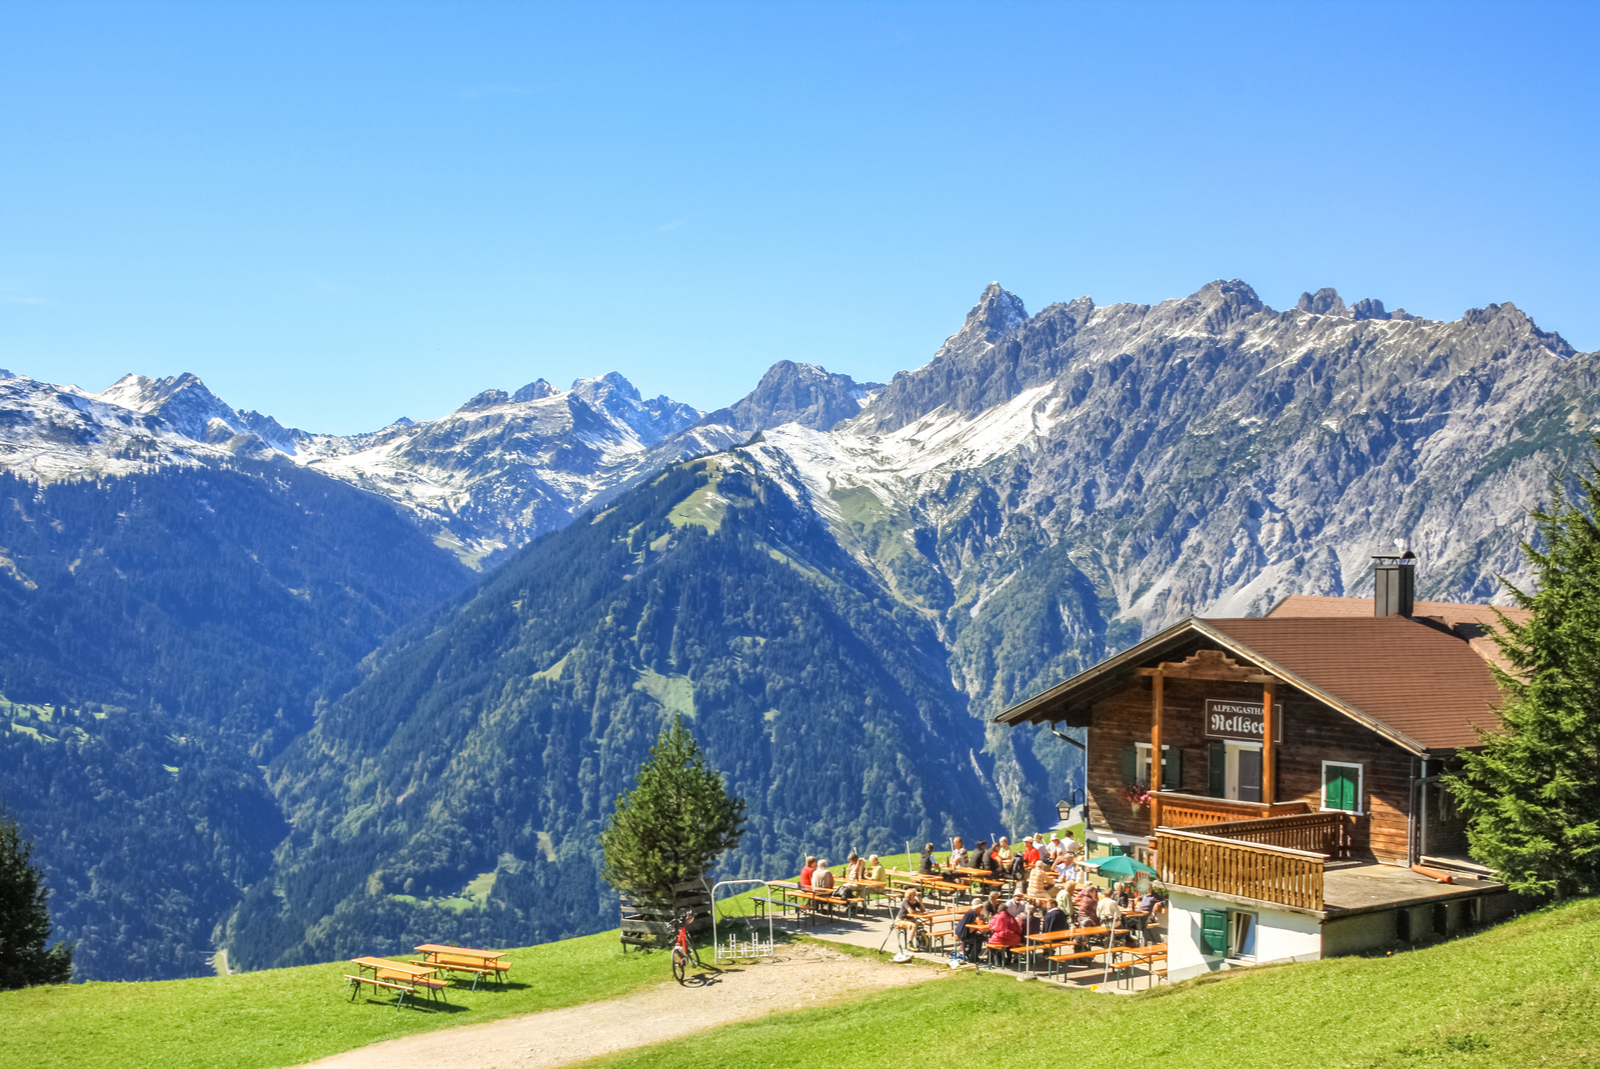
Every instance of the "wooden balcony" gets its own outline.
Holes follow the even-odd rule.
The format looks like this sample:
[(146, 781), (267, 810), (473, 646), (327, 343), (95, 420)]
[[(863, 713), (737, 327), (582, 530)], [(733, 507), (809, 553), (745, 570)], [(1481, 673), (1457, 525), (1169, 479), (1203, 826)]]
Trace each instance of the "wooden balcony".
[(1311, 813), (1311, 807), (1305, 801), (1293, 801), (1270, 804), (1192, 795), (1169, 791), (1161, 791), (1152, 795), (1159, 805), (1159, 819), (1161, 826), (1173, 828), (1253, 820)]
[(1334, 810), (1204, 825), (1203, 833), (1210, 836), (1319, 854), (1329, 858), (1347, 858), (1351, 856), (1353, 824), (1352, 815)]
[(1163, 883), (1322, 912), (1325, 853), (1164, 827), (1156, 831), (1157, 865)]

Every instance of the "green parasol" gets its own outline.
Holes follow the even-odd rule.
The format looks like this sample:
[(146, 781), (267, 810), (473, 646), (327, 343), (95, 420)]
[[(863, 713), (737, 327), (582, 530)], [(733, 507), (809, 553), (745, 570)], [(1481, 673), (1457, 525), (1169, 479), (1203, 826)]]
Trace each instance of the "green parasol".
[(1112, 875), (1130, 878), (1139, 873), (1144, 873), (1155, 879), (1159, 878), (1159, 872), (1152, 867), (1127, 856), (1109, 856), (1079, 862), (1085, 867), (1093, 868), (1101, 876)]

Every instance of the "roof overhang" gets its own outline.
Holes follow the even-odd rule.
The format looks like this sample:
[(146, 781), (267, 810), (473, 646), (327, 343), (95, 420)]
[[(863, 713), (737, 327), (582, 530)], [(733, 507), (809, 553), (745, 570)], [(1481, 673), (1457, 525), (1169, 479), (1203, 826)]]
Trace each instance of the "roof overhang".
[(1168, 655), (1198, 642), (1212, 643), (1254, 664), (1263, 671), (1355, 721), (1410, 752), (1420, 755), (1429, 754), (1429, 747), (1292, 672), (1197, 617), (1190, 617), (1077, 675), (998, 714), (993, 722), (1007, 724), (1079, 721), (1075, 726), (1087, 725), (1089, 706), (1139, 678), (1138, 669), (1168, 659)]

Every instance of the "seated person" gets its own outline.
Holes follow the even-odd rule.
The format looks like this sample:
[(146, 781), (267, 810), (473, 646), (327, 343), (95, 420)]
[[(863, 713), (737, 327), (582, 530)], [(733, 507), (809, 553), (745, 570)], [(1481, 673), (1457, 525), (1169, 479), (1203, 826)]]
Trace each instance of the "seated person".
[(1008, 910), (1002, 909), (990, 921), (989, 943), (1005, 948), (1008, 956), (1010, 949), (1020, 945), (1023, 941), (1021, 926), (1018, 921)]
[(1063, 847), (1059, 833), (1053, 833), (1045, 848), (1044, 855), (1045, 859), (1053, 864), (1059, 859), (1063, 851)]
[(1077, 893), (1078, 887), (1075, 882), (1066, 881), (1056, 893), (1055, 900), (1056, 907), (1062, 910), (1070, 920), (1074, 907), (1074, 899)]
[(887, 883), (889, 878), (888, 870), (881, 862), (879, 855), (871, 855), (868, 861), (867, 870), (867, 878), (876, 882)]
[(853, 850), (849, 855), (844, 875), (845, 882), (858, 882), (866, 878), (866, 862)]
[(813, 876), (815, 872), (817, 859), (815, 856), (808, 856), (799, 877), (799, 884), (802, 889), (810, 889)]
[(1024, 841), (1024, 848), (1022, 854), (1024, 871), (1029, 870), (1040, 860), (1040, 854), (1032, 836), (1027, 836)]
[(1058, 904), (1051, 907), (1044, 917), (1042, 924), (1042, 931), (1046, 933), (1069, 930), (1070, 922), (1066, 912)]
[(1099, 897), (1094, 908), (1096, 919), (1104, 926), (1114, 928), (1121, 912), (1114, 896), (1108, 895), (1103, 897)]
[(950, 870), (967, 866), (967, 852), (959, 835), (952, 839), (952, 844), (946, 868)]
[(937, 866), (934, 856), (934, 843), (927, 843), (921, 855), (919, 872), (924, 875), (932, 875), (936, 873)]
[(910, 888), (905, 891), (897, 908), (895, 916), (895, 921), (913, 921), (912, 913), (921, 913), (926, 912), (927, 908), (924, 903), (920, 891), (916, 888)]
[(1125, 882), (1118, 882), (1114, 884), (1113, 895), (1120, 909), (1129, 909), (1134, 897)]
[(831, 892), (835, 885), (835, 879), (829, 868), (829, 861), (825, 857), (818, 861), (817, 866), (811, 878), (811, 888), (815, 893), (826, 894)]
[(1012, 863), (1015, 856), (1007, 837), (1001, 835), (992, 853), (997, 865), (997, 871), (1008, 875), (1012, 875)]
[(985, 909), (985, 901), (981, 896), (973, 899), (970, 907), (958, 920), (954, 928), (954, 933), (962, 948), (963, 953), (969, 962), (978, 962), (989, 933), (977, 930), (972, 926), (987, 924), (988, 918)]
[(1028, 894), (1037, 897), (1043, 897), (1054, 887), (1055, 878), (1047, 863), (1041, 860), (1035, 863), (1028, 881)]
[(1085, 883), (1077, 893), (1074, 903), (1080, 924), (1087, 926), (1091, 926), (1097, 923), (1098, 892), (1093, 884)]

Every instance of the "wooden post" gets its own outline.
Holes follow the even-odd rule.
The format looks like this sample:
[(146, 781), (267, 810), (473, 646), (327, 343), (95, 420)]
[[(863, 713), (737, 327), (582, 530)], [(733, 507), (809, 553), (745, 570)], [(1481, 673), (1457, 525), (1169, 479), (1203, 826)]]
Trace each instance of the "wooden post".
[(1151, 793), (1150, 818), (1152, 831), (1159, 826), (1159, 791), (1162, 784), (1163, 773), (1162, 734), (1164, 703), (1164, 677), (1159, 669), (1152, 677), (1153, 699), (1153, 716), (1151, 742)]
[(1275, 711), (1274, 706), (1275, 680), (1269, 680), (1263, 684), (1263, 730), (1264, 734), (1262, 756), (1262, 801), (1270, 807), (1275, 802), (1275, 773), (1274, 729)]

